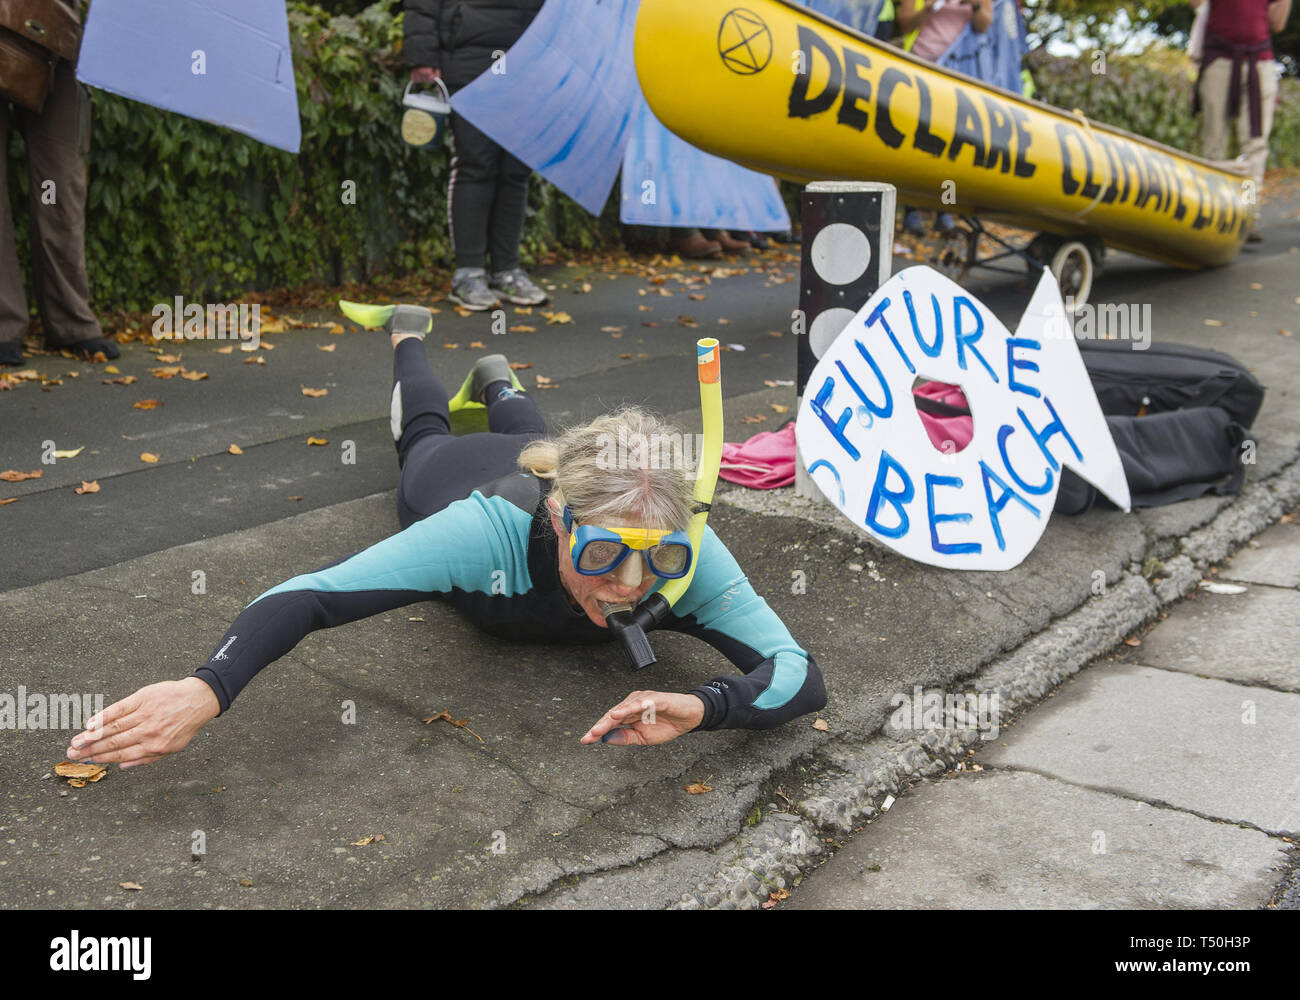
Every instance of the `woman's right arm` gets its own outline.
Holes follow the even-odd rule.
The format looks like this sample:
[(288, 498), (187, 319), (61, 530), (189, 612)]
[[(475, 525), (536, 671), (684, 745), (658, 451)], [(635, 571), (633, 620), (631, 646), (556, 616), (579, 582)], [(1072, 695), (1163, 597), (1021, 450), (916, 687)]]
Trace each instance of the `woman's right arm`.
[[(236, 696), (260, 670), (287, 653), (309, 633), (424, 600), (453, 589), (517, 592), (529, 586), (525, 558), (529, 518), (503, 515), (495, 499), (475, 494), (360, 552), (314, 572), (292, 578), (259, 596), (238, 616), (206, 663), (184, 681), (150, 685), (110, 707), (71, 743), (69, 758), (98, 762), (145, 763), (184, 747), (207, 721), (229, 708)], [(155, 737), (158, 733), (168, 734), (162, 743)]]

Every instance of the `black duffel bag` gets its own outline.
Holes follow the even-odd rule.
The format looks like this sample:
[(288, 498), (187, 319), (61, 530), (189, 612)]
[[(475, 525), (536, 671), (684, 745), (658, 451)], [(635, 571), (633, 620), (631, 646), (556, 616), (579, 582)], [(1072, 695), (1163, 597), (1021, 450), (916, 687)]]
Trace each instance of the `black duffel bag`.
[[(1226, 496), (1239, 492), (1244, 481), (1246, 441), (1255, 446), (1248, 432), (1262, 405), (1265, 389), (1241, 363), (1221, 352), (1178, 344), (1152, 342), (1147, 350), (1135, 350), (1129, 342), (1080, 341), (1080, 352), (1121, 458), (1134, 508), (1156, 506), (1213, 493)], [(1094, 488), (1068, 469), (1063, 471), (1054, 510), (1063, 513), (1081, 513), (1099, 502), (1111, 506)]]

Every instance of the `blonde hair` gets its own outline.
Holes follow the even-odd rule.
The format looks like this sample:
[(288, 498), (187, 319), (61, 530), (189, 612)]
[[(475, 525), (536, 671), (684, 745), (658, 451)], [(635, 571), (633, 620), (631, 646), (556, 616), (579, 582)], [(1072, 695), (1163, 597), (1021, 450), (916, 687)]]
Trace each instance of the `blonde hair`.
[(627, 405), (617, 411), (566, 431), (557, 440), (537, 440), (527, 445), (516, 460), (521, 469), (553, 483), (551, 493), (569, 506), (578, 520), (622, 519), (643, 521), (646, 525), (685, 530), (692, 514), (693, 483), (688, 478), (689, 447), (685, 447), (679, 430), (650, 412)]

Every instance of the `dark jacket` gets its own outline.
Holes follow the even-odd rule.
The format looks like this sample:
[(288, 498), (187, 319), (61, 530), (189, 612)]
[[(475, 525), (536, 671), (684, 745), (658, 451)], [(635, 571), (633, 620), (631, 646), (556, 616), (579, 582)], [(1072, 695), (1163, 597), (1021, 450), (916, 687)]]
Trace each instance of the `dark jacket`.
[(405, 0), (403, 59), (408, 65), (439, 68), (450, 90), (454, 90), (466, 85), (492, 65), (494, 52), (507, 50), (522, 34), (540, 9), (543, 0)]

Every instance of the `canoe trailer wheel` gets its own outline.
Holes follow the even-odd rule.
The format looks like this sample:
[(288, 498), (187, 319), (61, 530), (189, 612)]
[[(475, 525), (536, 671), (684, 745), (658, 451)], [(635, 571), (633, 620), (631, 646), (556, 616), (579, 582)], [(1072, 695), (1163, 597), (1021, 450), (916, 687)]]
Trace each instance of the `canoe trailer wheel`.
[(1049, 267), (1057, 281), (1068, 312), (1076, 312), (1086, 304), (1089, 298), (1095, 272), (1095, 263), (1104, 251), (1100, 246), (1092, 247), (1081, 241), (1064, 239), (1047, 234), (1039, 234), (1026, 249), (1026, 256), (1044, 266)]

